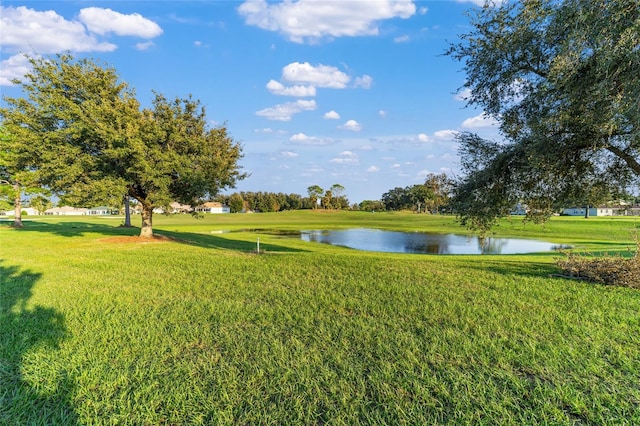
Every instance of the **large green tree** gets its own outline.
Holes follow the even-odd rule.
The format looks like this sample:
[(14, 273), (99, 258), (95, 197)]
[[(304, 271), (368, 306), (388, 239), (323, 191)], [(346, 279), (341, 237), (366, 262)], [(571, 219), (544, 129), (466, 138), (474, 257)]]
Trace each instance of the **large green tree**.
[(36, 179), (32, 169), (29, 165), (27, 151), (24, 145), (17, 136), (9, 132), (8, 128), (4, 126), (0, 126), (0, 207), (4, 210), (11, 207), (14, 211), (12, 227), (19, 228), (23, 227), (22, 216), (22, 195), (33, 194), (46, 192), (35, 184)]
[(15, 140), (4, 127), (0, 127), (0, 209), (5, 210), (13, 207), (14, 213), (14, 220), (12, 224), (13, 227), (23, 227), (21, 212), (22, 204), (21, 206), (22, 193), (21, 176), (26, 170), (20, 166), (19, 158), (16, 151), (16, 145)]
[(406, 188), (396, 187), (386, 192), (381, 196), (381, 200), (387, 210), (400, 210), (408, 208), (412, 205), (412, 201), (409, 195), (409, 187)]
[(26, 96), (19, 98), (4, 98), (8, 106), (0, 110), (3, 120), (12, 132), (17, 132), (30, 163), (29, 168), (34, 171), (39, 182), (74, 203), (104, 203), (108, 205), (120, 205), (124, 193), (136, 199), (142, 208), (141, 237), (152, 237), (152, 216), (154, 207), (167, 207), (170, 202), (194, 203), (201, 198), (214, 195), (222, 188), (232, 186), (244, 176), (239, 170), (238, 162), (242, 155), (241, 146), (229, 136), (226, 126), (211, 128), (207, 125), (205, 111), (200, 102), (190, 98), (169, 100), (157, 93), (150, 108), (142, 109), (132, 89), (120, 80), (115, 70), (89, 59), (77, 60), (67, 53), (50, 58), (30, 58), (33, 69), (18, 83)]
[(466, 86), (469, 105), (483, 108), (486, 114), (499, 120), (502, 140), (490, 141), (471, 133), (461, 133), (458, 138), (464, 176), (456, 187), (454, 205), (463, 222), (470, 227), (486, 231), (519, 201), (529, 205), (529, 217), (543, 219), (567, 200), (586, 199), (594, 189), (609, 191), (638, 185), (640, 171), (640, 2), (625, 0), (525, 0), (487, 5), (470, 13), (472, 28), (447, 53), (462, 62), (467, 75)]
[(437, 174), (429, 173), (426, 178), (423, 186), (428, 189), (429, 197), (425, 199), (425, 209), (433, 213), (438, 213), (443, 208), (449, 204), (449, 203), (454, 186), (454, 181), (448, 177), (445, 173)]
[(29, 58), (33, 68), (21, 81), (14, 81), (23, 89), (23, 97), (4, 99), (7, 107), (0, 109), (3, 123), (14, 137), (17, 157), (23, 167), (31, 172), (36, 181), (67, 201), (74, 204), (104, 204), (115, 205), (112, 201), (122, 197), (126, 190), (125, 181), (119, 174), (117, 156), (124, 156), (126, 143), (125, 138), (132, 135), (138, 121), (139, 107), (132, 90), (124, 83), (120, 82), (114, 69), (102, 66), (90, 60), (75, 61), (71, 55), (66, 54), (50, 58)]
[(324, 191), (320, 186), (316, 185), (312, 185), (307, 188), (308, 197), (309, 197), (313, 209), (317, 209), (317, 203), (320, 198), (323, 195)]
[(195, 204), (198, 199), (215, 196), (220, 189), (234, 186), (237, 180), (246, 177), (240, 171), (238, 163), (242, 156), (241, 146), (228, 134), (226, 125), (208, 128), (205, 111), (200, 102), (190, 98), (169, 100), (157, 93), (152, 108), (143, 110), (138, 136), (128, 144), (128, 158), (123, 162), (126, 166), (121, 175), (126, 179), (128, 194), (139, 202), (142, 208), (142, 223), (141, 236), (151, 236), (152, 215), (154, 207), (167, 206), (174, 200), (186, 204)]

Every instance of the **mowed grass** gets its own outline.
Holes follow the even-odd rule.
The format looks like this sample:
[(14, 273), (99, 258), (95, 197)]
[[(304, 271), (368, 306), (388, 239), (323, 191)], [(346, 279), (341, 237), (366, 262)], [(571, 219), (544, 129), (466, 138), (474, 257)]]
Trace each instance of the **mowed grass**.
[[(124, 242), (116, 237), (136, 235), (139, 230), (117, 228), (122, 219), (84, 218), (33, 218), (20, 231), (0, 225), (0, 424), (538, 424), (640, 424), (640, 291), (555, 278), (554, 253), (501, 256), (439, 256), (363, 252), (307, 242), (263, 231), (360, 227), (464, 233), (453, 218), (410, 214), (293, 212), (276, 214), (216, 215), (198, 221), (188, 216), (154, 216), (156, 233), (174, 238), (157, 242)], [(498, 235), (516, 235), (574, 245), (579, 251), (628, 253), (640, 223), (637, 219), (555, 218), (544, 227), (505, 221), (498, 227)], [(254, 253), (258, 237), (263, 254)]]

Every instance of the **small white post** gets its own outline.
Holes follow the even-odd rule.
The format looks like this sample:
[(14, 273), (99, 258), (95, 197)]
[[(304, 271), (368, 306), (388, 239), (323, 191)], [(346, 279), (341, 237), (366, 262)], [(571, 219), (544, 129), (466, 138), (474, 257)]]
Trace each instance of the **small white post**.
[(257, 241), (257, 254), (261, 253), (260, 252), (260, 240), (258, 236)]

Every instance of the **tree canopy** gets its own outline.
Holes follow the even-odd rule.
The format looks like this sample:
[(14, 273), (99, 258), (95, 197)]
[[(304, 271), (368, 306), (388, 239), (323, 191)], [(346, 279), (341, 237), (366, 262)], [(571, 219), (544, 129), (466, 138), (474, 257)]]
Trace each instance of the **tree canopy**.
[(307, 190), (308, 196), (314, 209), (317, 207), (317, 202), (319, 198), (323, 195), (324, 191), (320, 186), (316, 185), (312, 185), (307, 188)]
[(167, 207), (170, 202), (195, 203), (201, 198), (214, 196), (221, 188), (230, 187), (245, 176), (239, 169), (238, 162), (242, 155), (241, 146), (229, 136), (226, 125), (210, 128), (207, 124), (205, 110), (198, 101), (191, 98), (169, 100), (159, 93), (155, 94), (152, 107), (142, 109), (132, 89), (120, 80), (115, 70), (89, 59), (75, 60), (69, 53), (51, 58), (30, 58), (33, 69), (19, 84), (26, 96), (22, 98), (5, 98), (8, 107), (0, 110), (4, 124), (24, 149), (21, 159), (35, 175), (38, 182), (72, 202), (79, 203), (95, 202), (119, 205), (124, 194), (137, 199), (142, 208), (141, 236), (152, 236), (152, 212), (155, 207)]
[(529, 206), (529, 218), (543, 220), (562, 204), (579, 200), (588, 203), (592, 194), (619, 190), (639, 185), (640, 172), (640, 2), (624, 0), (524, 0), (488, 5), (471, 13), (472, 30), (461, 36), (461, 42), (452, 45), (447, 53), (464, 64), (469, 105), (482, 107), (485, 113), (499, 121), (502, 141), (488, 141), (473, 133), (461, 133), (458, 138), (464, 177), (458, 183), (453, 204), (463, 222), (470, 227), (487, 231), (495, 222), (496, 218), (507, 214), (518, 201)]
[(418, 213), (423, 212), (439, 213), (443, 208), (448, 207), (449, 201), (453, 187), (453, 182), (445, 173), (437, 174), (429, 173), (426, 178), (424, 184), (412, 185), (404, 188), (398, 187), (391, 189), (382, 195), (381, 200), (387, 210), (392, 210), (415, 209)]
[(37, 186), (34, 174), (27, 161), (25, 161), (25, 150), (23, 144), (3, 126), (0, 126), (0, 209), (5, 210), (11, 207), (14, 211), (14, 218), (12, 226), (18, 228), (23, 227), (22, 216), (22, 194), (41, 194), (47, 192), (42, 188)]

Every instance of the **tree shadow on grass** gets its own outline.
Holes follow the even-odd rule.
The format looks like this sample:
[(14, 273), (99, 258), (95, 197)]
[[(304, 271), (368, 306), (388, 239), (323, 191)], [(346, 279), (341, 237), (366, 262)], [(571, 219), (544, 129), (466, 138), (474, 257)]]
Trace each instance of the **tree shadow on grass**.
[[(117, 236), (136, 235), (140, 233), (139, 228), (130, 227), (128, 228), (104, 224), (90, 223), (92, 222), (72, 221), (50, 222), (25, 220), (24, 222), (25, 226), (15, 230), (19, 232), (37, 232), (48, 233), (66, 237), (74, 237), (81, 236), (88, 233), (97, 233), (112, 236)], [(4, 222), (8, 228), (8, 222)]]
[(39, 424), (58, 424), (71, 425), (80, 424), (70, 401), (73, 385), (65, 371), (59, 372), (56, 383), (45, 382), (44, 376), (38, 384), (31, 380), (26, 380), (23, 374), (25, 358), (33, 351), (43, 349), (55, 351), (67, 334), (62, 314), (53, 309), (40, 306), (28, 307), (28, 301), (32, 294), (32, 288), (42, 275), (12, 266), (0, 266), (0, 425)]
[[(105, 238), (114, 237), (135, 237), (139, 235), (141, 229), (137, 227), (122, 227), (105, 224), (99, 224), (88, 222), (74, 221), (48, 222), (34, 221), (29, 223), (23, 228), (17, 229), (16, 232), (48, 233), (65, 237), (77, 237), (92, 233), (102, 234)], [(254, 242), (230, 238), (224, 238), (214, 234), (208, 234), (163, 230), (154, 227), (154, 236), (166, 236), (175, 242), (206, 248), (231, 250), (242, 252), (257, 252), (257, 241)], [(260, 242), (260, 251), (264, 253), (289, 252), (300, 252), (307, 251), (282, 245)], [(257, 238), (261, 234), (255, 234)]]
[[(248, 241), (229, 238), (225, 238), (215, 235), (193, 233), (175, 232), (163, 230), (157, 230), (154, 234), (168, 237), (175, 241), (200, 247), (230, 250), (244, 252), (253, 252), (257, 253), (258, 247), (258, 239), (260, 234), (256, 234), (256, 241)], [(306, 252), (306, 250), (270, 243), (265, 243), (263, 241), (259, 243), (260, 253)]]
[(517, 260), (511, 260), (506, 258), (502, 260), (497, 261), (491, 260), (476, 262), (470, 262), (466, 267), (483, 271), (497, 273), (501, 275), (516, 275), (524, 277), (530, 277), (545, 278), (549, 277), (553, 274), (558, 272), (558, 268), (552, 263), (534, 262), (536, 261), (524, 262), (521, 259)]

